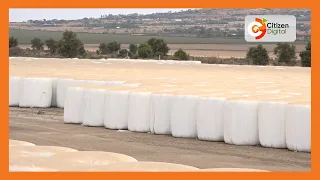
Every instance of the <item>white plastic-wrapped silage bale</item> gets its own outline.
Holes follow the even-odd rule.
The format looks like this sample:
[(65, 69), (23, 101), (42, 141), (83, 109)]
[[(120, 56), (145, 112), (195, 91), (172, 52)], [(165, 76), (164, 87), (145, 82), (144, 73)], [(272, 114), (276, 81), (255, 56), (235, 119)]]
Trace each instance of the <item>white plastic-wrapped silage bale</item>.
[(81, 124), (82, 122), (82, 104), (83, 92), (83, 88), (81, 87), (72, 86), (67, 89), (65, 105), (64, 106), (64, 123), (70, 123)]
[(19, 91), (20, 77), (10, 76), (9, 81), (9, 106), (19, 106)]
[(224, 141), (229, 144), (242, 145), (259, 145), (258, 120), (258, 106), (259, 96), (250, 96), (252, 97), (231, 98), (226, 100), (224, 104), (223, 110), (224, 130)]
[(196, 109), (197, 134), (197, 135), (200, 140), (217, 141), (223, 141), (224, 139), (223, 113), (223, 107), (225, 100), (220, 94), (216, 94), (218, 95), (214, 95), (200, 96), (198, 99)]
[(110, 88), (105, 92), (105, 96), (104, 117), (104, 126), (109, 129), (128, 129), (128, 118), (129, 98), (129, 94), (130, 90), (134, 89), (134, 87), (118, 87), (114, 88)]
[(85, 87), (83, 89), (83, 96), (81, 105), (81, 109), (82, 123), (85, 126), (104, 126), (104, 109), (105, 93), (106, 89), (101, 88)]
[(129, 92), (131, 91), (106, 91), (105, 98), (105, 103), (104, 122), (104, 126), (109, 129), (128, 129), (128, 120)]
[(269, 99), (271, 100), (263, 100), (259, 103), (258, 108), (258, 122), (259, 136), (259, 140), (260, 144), (264, 147), (277, 148), (286, 148), (286, 140), (285, 119), (287, 104), (287, 102), (279, 100), (275, 100)]
[(289, 150), (306, 152), (311, 152), (311, 109), (310, 102), (297, 102), (295, 103), (289, 103), (287, 107), (286, 114), (286, 141), (287, 147)]
[(171, 134), (171, 123), (170, 116), (171, 118), (171, 113), (172, 95), (169, 94), (170, 92), (165, 93), (164, 91), (162, 92), (158, 92), (152, 93), (151, 97), (150, 112), (150, 132), (156, 134)]
[(150, 101), (151, 93), (150, 91), (141, 89), (142, 90), (132, 91), (129, 93), (129, 97), (128, 118), (128, 130), (138, 132), (149, 132), (150, 130)]
[(196, 112), (196, 108), (198, 96), (186, 94), (179, 93), (172, 96), (172, 106), (170, 120), (171, 118), (171, 127), (172, 135), (175, 137), (190, 138), (196, 138), (197, 136)]
[(39, 107), (46, 108), (51, 107), (52, 95), (52, 79), (48, 78), (21, 78), (20, 82), (19, 91), (19, 107)]

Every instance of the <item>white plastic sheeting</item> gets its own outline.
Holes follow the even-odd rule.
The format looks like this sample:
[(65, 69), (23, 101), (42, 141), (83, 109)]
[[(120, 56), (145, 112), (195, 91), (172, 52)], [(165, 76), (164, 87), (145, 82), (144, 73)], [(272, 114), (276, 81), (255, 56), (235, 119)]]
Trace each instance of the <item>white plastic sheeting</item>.
[(311, 109), (310, 105), (289, 104), (287, 107), (286, 116), (286, 140), (287, 148), (291, 150), (296, 151), (311, 152)]
[(69, 152), (57, 154), (48, 158), (48, 161), (44, 162), (36, 164), (42, 166), (40, 167), (44, 167), (52, 169), (57, 169), (60, 171), (80, 171), (83, 169), (91, 168), (95, 168), (97, 166), (105, 166), (116, 163), (131, 162), (136, 162), (138, 161), (134, 158), (130, 156), (122, 154), (110, 152), (94, 151), (80, 151), (76, 152)]
[(9, 81), (9, 106), (19, 106), (19, 91), (20, 77), (10, 76)]
[(48, 78), (21, 78), (20, 82), (19, 91), (19, 107), (42, 107), (44, 108), (51, 107), (52, 95), (52, 79)]
[(260, 102), (258, 108), (258, 116), (259, 136), (259, 140), (261, 145), (265, 147), (278, 148), (286, 148), (286, 132), (285, 119), (287, 103), (283, 102)]
[(184, 95), (175, 95), (177, 96), (173, 96), (172, 100), (171, 119), (171, 129), (173, 137), (192, 138), (196, 138), (197, 136), (196, 112), (196, 106), (198, 97), (196, 96)]
[(11, 140), (10, 138), (9, 143), (9, 147), (14, 146), (37, 146), (34, 144), (29, 142), (16, 140)]
[(226, 100), (221, 98), (203, 97), (199, 97), (197, 104), (196, 112), (197, 132), (198, 138), (202, 140), (215, 141), (222, 141), (224, 140), (224, 136), (223, 129), (224, 131), (223, 120), (223, 106), (225, 101)]
[(128, 120), (128, 130), (132, 131), (141, 132), (149, 132), (150, 130), (150, 101), (151, 93), (149, 92), (130, 92), (129, 95), (129, 99)]
[(259, 145), (258, 128), (258, 102), (250, 101), (230, 100), (226, 100), (224, 104), (223, 110), (224, 130), (224, 141), (229, 144), (242, 145)]
[(83, 117), (82, 122), (83, 125), (88, 126), (104, 126), (104, 110), (105, 90), (103, 89), (92, 89), (88, 88), (90, 89), (83, 89), (83, 95), (81, 111), (82, 112), (81, 116)]
[(9, 149), (9, 159), (20, 158), (31, 158), (33, 157), (38, 158), (47, 158), (53, 155), (66, 152), (76, 152), (77, 150), (70, 148), (55, 146), (11, 146)]
[(151, 95), (150, 118), (150, 129), (151, 133), (160, 134), (171, 134), (171, 123), (170, 116), (171, 118), (171, 113), (172, 95), (164, 94), (153, 94)]
[(82, 106), (83, 88), (79, 87), (69, 87), (67, 90), (66, 99), (64, 107), (64, 123), (70, 123), (81, 124), (82, 122)]
[(106, 91), (105, 96), (105, 101), (104, 122), (104, 126), (109, 129), (127, 129), (128, 127), (128, 117), (129, 97), (129, 92), (131, 91)]

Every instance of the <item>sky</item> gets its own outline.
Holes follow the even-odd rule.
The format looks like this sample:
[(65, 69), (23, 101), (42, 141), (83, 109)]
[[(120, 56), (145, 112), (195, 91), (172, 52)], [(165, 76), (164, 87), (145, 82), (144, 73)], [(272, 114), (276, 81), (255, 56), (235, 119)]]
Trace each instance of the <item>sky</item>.
[(64, 8), (47, 8), (49, 9), (41, 8), (9, 8), (9, 22), (19, 22), (31, 20), (37, 20), (48, 19), (46, 20), (55, 19), (62, 19), (66, 20), (81, 19), (85, 17), (89, 18), (91, 17), (96, 18), (106, 14), (129, 14), (133, 13), (144, 14), (149, 14), (159, 12), (166, 12), (170, 11), (174, 12), (182, 10), (188, 10), (186, 9), (177, 9), (153, 8), (155, 9), (149, 8), (140, 9), (134, 8), (126, 8), (128, 9), (123, 8), (119, 9), (115, 8), (108, 8), (100, 9), (102, 8), (90, 9), (80, 9), (72, 8), (74, 9)]

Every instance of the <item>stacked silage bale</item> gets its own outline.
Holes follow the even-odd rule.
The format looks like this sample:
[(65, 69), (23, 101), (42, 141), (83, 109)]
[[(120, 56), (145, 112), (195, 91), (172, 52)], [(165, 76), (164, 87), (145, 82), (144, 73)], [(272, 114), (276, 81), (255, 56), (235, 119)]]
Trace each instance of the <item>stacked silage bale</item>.
[(311, 106), (310, 101), (296, 101), (294, 102), (290, 102), (287, 107), (286, 114), (286, 143), (287, 147), (289, 150), (298, 151), (311, 152)]
[(20, 79), (19, 90), (19, 96), (18, 94), (19, 102), (19, 107), (39, 107), (46, 108), (51, 107), (52, 97), (52, 79), (50, 78), (39, 78), (23, 77)]
[(69, 86), (71, 87), (67, 88), (65, 104), (64, 105), (64, 123), (82, 124), (83, 122), (83, 118), (82, 114), (83, 112), (82, 108), (83, 94), (83, 88), (80, 86)]
[(224, 130), (224, 141), (229, 144), (240, 145), (259, 145), (258, 116), (258, 110), (259, 98), (262, 95), (257, 95), (255, 96), (245, 96), (234, 98), (227, 98), (225, 104), (223, 108)]
[(150, 106), (151, 94), (151, 90), (146, 88), (139, 88), (129, 92), (129, 97), (128, 118), (128, 130), (135, 132), (149, 132), (150, 130), (150, 118), (149, 120), (150, 114)]
[(223, 109), (224, 105), (227, 95), (218, 91), (214, 92), (216, 93), (213, 92), (205, 94), (203, 93), (200, 95), (197, 101), (196, 112), (197, 131), (197, 135), (198, 139), (202, 140), (213, 141), (223, 141), (224, 139), (224, 132)]
[(81, 107), (82, 125), (89, 126), (104, 126), (104, 119), (105, 99), (105, 92), (107, 89), (107, 87), (103, 88), (104, 87), (86, 86), (82, 86), (83, 90), (83, 96), (82, 100)]
[(171, 134), (171, 119), (172, 99), (172, 94), (173, 90), (167, 90), (167, 92), (164, 88), (163, 90), (152, 92), (150, 104), (150, 112), (151, 110), (150, 117), (150, 132), (156, 134)]
[(181, 92), (177, 92), (172, 96), (171, 115), (170, 117), (171, 121), (171, 126), (172, 136), (176, 137), (189, 138), (195, 138), (197, 137), (196, 116), (196, 108), (198, 96), (189, 91), (179, 91)]
[(124, 130), (128, 129), (128, 123), (129, 101), (129, 92), (137, 87), (123, 86), (123, 87), (109, 88), (105, 93), (105, 97), (104, 118), (104, 124), (105, 128), (111, 129), (115, 129)]

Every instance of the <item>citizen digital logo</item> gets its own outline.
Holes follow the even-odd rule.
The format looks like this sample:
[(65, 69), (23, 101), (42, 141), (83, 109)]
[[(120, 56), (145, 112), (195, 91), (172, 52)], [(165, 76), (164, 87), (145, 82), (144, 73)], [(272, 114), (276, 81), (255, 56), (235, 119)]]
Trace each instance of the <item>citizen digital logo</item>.
[(287, 15), (248, 15), (250, 16), (246, 16), (245, 23), (245, 37), (247, 41), (252, 42), (260, 41), (269, 42), (291, 42), (295, 41), (296, 37), (296, 20), (295, 16)]

